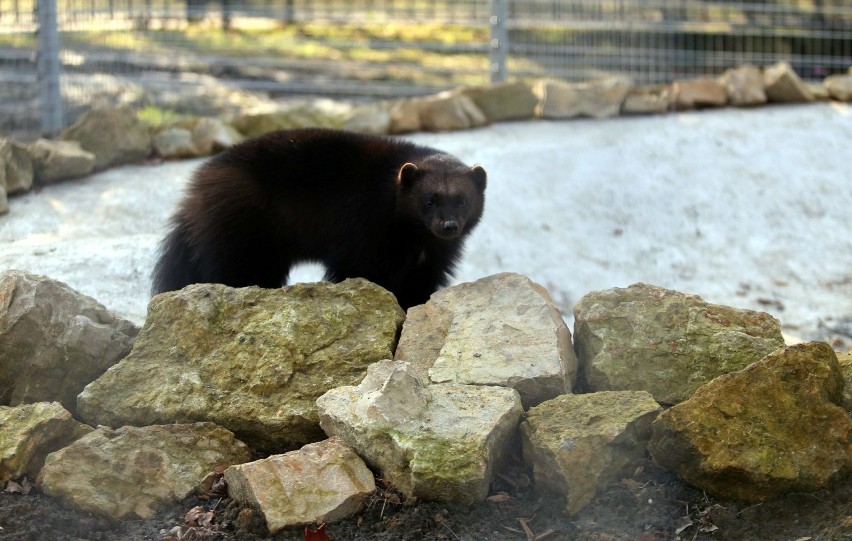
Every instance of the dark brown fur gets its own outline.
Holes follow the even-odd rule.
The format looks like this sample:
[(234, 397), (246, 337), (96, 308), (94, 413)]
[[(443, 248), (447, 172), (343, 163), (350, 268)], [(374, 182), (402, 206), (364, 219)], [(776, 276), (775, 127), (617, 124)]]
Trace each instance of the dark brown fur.
[(487, 175), (480, 166), (469, 167), (444, 152), (393, 139), (331, 130), (307, 129), (274, 132), (239, 144), (206, 162), (195, 174), (171, 222), (171, 230), (164, 239), (154, 273), (154, 294), (201, 282), (221, 283), (236, 287), (255, 285), (272, 289), (286, 283), (291, 266), (300, 262), (320, 262), (326, 266), (326, 279), (337, 282), (350, 277), (363, 277), (393, 292), (404, 309), (425, 302), (436, 289), (445, 285), (460, 255), (465, 237), (481, 219)]

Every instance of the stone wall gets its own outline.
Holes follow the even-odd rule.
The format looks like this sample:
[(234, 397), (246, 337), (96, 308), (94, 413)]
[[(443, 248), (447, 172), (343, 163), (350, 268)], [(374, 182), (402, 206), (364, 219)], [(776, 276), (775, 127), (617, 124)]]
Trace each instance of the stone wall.
[(359, 104), (322, 99), (284, 105), (272, 111), (248, 111), (228, 121), (211, 118), (187, 118), (165, 126), (148, 126), (130, 109), (96, 109), (90, 111), (61, 133), (58, 141), (41, 139), (30, 144), (0, 139), (0, 214), (9, 211), (7, 196), (25, 192), (33, 187), (82, 176), (105, 168), (152, 159), (183, 159), (210, 155), (240, 141), (272, 130), (308, 127), (323, 127), (389, 135), (423, 131), (446, 131), (470, 129), (496, 122), (530, 119), (608, 118), (623, 115), (662, 114), (673, 111), (729, 106), (750, 107), (766, 104), (808, 103), (818, 100), (852, 101), (852, 74), (828, 76), (820, 86), (804, 83), (787, 62), (762, 69), (752, 66), (743, 66), (729, 70), (717, 79), (679, 80), (667, 85), (636, 88), (628, 79), (616, 78), (580, 83), (549, 79), (530, 84), (515, 82), (457, 89), (426, 97)]

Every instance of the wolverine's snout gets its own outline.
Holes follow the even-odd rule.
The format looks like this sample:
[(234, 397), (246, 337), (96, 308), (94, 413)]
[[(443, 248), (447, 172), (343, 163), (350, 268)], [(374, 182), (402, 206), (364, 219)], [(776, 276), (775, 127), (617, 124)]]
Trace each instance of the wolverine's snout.
[(432, 230), (434, 235), (440, 238), (448, 240), (459, 237), (462, 233), (463, 228), (459, 221), (453, 220), (437, 220), (433, 225)]

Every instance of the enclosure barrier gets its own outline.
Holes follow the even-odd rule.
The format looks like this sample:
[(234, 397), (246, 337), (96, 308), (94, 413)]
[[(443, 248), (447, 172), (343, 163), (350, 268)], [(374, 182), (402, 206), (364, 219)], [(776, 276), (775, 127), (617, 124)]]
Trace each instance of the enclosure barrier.
[(365, 100), (426, 94), (451, 87), (514, 79), (556, 78), (577, 81), (622, 74), (637, 84), (659, 84), (682, 78), (713, 76), (739, 64), (770, 65), (782, 60), (790, 62), (802, 78), (814, 80), (847, 70), (852, 62), (852, 2), (846, 0), (509, 0), (240, 0), (33, 0), (0, 0), (0, 135), (53, 133), (92, 106), (123, 104), (196, 114), (215, 114), (293, 96), (331, 96)]

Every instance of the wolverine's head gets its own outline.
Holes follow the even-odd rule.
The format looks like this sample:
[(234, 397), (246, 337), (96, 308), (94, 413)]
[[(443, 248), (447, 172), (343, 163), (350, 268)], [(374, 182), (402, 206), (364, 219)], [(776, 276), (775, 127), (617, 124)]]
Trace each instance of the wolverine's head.
[(483, 167), (478, 165), (469, 167), (451, 157), (444, 155), (435, 155), (417, 163), (405, 163), (398, 171), (397, 181), (400, 192), (401, 203), (408, 214), (416, 218), (436, 237), (447, 240), (456, 239), (468, 232), (477, 224), (482, 216), (487, 175)]

